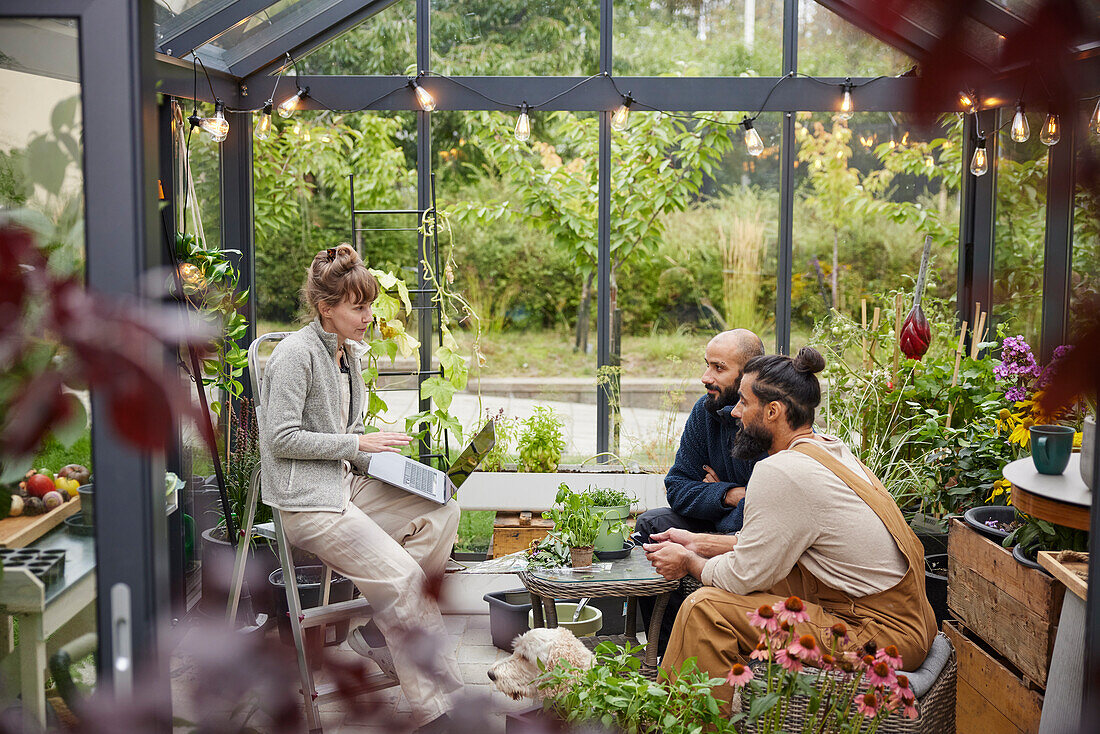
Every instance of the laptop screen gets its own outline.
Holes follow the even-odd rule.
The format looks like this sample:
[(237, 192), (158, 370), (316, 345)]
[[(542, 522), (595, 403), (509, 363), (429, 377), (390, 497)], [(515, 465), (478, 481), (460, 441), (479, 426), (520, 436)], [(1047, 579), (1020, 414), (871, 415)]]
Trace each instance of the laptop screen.
[(477, 467), (485, 456), (495, 445), (495, 423), (491, 419), (478, 433), (467, 446), (447, 471), (447, 475), (455, 488), (459, 487)]

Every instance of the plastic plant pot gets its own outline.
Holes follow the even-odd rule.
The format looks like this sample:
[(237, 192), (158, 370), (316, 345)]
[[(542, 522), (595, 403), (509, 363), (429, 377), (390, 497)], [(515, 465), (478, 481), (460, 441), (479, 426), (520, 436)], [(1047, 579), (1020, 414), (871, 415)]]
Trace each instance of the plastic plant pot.
[[(581, 613), (580, 619), (576, 622), (571, 622), (578, 603), (556, 602), (556, 607), (558, 626), (568, 629), (577, 637), (593, 636), (602, 629), (603, 616), (600, 609), (590, 606), (585, 606)], [(528, 628), (534, 628), (534, 620), (533, 609), (528, 614)]]

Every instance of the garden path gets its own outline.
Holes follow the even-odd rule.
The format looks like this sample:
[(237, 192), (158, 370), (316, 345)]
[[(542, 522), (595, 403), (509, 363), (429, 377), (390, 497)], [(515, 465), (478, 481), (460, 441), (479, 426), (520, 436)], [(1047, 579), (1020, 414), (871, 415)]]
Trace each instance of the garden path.
[[(502, 408), (506, 416), (525, 418), (533, 414), (535, 405), (551, 407), (563, 419), (566, 445), (564, 455), (580, 460), (596, 454), (597, 406), (593, 404), (492, 395), (482, 395), (480, 403), (476, 395), (461, 393), (455, 395), (450, 411), (465, 426), (474, 426), (487, 409), (491, 414)], [(622, 434), (620, 455), (633, 458), (643, 463), (652, 463), (655, 458), (667, 457), (668, 464), (673, 459), (688, 413), (677, 410), (626, 407), (622, 408)], [(416, 392), (409, 390), (381, 393), (390, 408), (384, 417), (403, 429), (403, 417), (418, 412)], [(554, 378), (545, 379), (547, 393), (553, 394)]]

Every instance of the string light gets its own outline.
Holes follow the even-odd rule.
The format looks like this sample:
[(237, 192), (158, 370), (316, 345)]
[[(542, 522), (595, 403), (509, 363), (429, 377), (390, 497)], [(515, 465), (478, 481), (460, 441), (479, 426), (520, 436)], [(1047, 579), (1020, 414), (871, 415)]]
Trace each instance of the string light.
[(1048, 113), (1039, 137), (1041, 142), (1045, 145), (1052, 146), (1058, 143), (1060, 139), (1060, 124), (1059, 115), (1052, 113)]
[(846, 78), (845, 84), (841, 85), (843, 93), (840, 109), (837, 116), (842, 120), (846, 121), (851, 119), (854, 110), (851, 92), (852, 86), (850, 78)]
[(302, 126), (300, 121), (296, 121), (292, 130), (293, 134), (296, 136), (300, 136), (302, 130)]
[(436, 106), (436, 102), (432, 96), (427, 90), (417, 83), (416, 79), (410, 79), (408, 85), (412, 88), (423, 111), (430, 112), (434, 110)]
[(1010, 137), (1014, 141), (1018, 143), (1026, 142), (1029, 138), (1030, 134), (1030, 128), (1025, 114), (1023, 102), (1018, 102), (1016, 106), (1016, 111), (1012, 121)]
[(970, 165), (970, 171), (976, 178), (985, 175), (989, 169), (989, 164), (986, 146), (986, 139), (984, 135), (979, 135), (977, 144)]
[(613, 130), (621, 132), (625, 130), (628, 125), (630, 108), (635, 101), (629, 93), (622, 96), (622, 104), (614, 112), (611, 119), (610, 125)]
[(272, 120), (271, 116), (273, 109), (273, 100), (269, 99), (265, 104), (262, 110), (260, 121), (255, 131), (256, 138), (260, 140), (266, 140), (271, 136)]
[(215, 111), (213, 117), (206, 118), (202, 118), (199, 125), (202, 129), (208, 133), (215, 142), (221, 142), (225, 140), (229, 131), (229, 124), (224, 115), (224, 105), (220, 99), (215, 99)]
[(1100, 101), (1099, 99), (1090, 119), (1090, 123), (1096, 133), (1100, 134)]
[(296, 93), (279, 104), (278, 109), (279, 117), (288, 118), (300, 107), (301, 100), (308, 96), (309, 90), (309, 86), (304, 89), (299, 88)]
[(530, 118), (528, 112), (530, 107), (525, 100), (521, 107), (521, 111), (516, 124), (514, 134), (517, 141), (524, 142), (530, 138), (531, 130)]
[(751, 118), (747, 117), (742, 120), (741, 125), (745, 131), (745, 142), (747, 150), (750, 155), (755, 157), (761, 155), (764, 149), (764, 144), (758, 132), (754, 129)]
[(959, 101), (965, 112), (971, 113), (977, 111), (977, 95), (968, 91), (959, 91)]

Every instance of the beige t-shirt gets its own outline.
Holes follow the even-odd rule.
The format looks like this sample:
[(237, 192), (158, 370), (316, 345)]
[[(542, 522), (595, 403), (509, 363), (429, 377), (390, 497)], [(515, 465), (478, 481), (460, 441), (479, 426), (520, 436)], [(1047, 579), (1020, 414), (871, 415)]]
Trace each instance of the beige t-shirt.
[[(809, 456), (787, 449), (756, 463), (746, 490), (744, 526), (734, 550), (707, 560), (701, 575), (702, 582), (740, 595), (768, 589), (784, 579), (799, 560), (822, 583), (857, 598), (889, 589), (900, 581), (909, 566), (905, 557), (876, 513), (847, 485), (822, 464)], [(866, 474), (846, 445), (836, 438), (819, 434), (794, 441), (792, 447), (803, 441), (814, 441), (862, 477)]]

